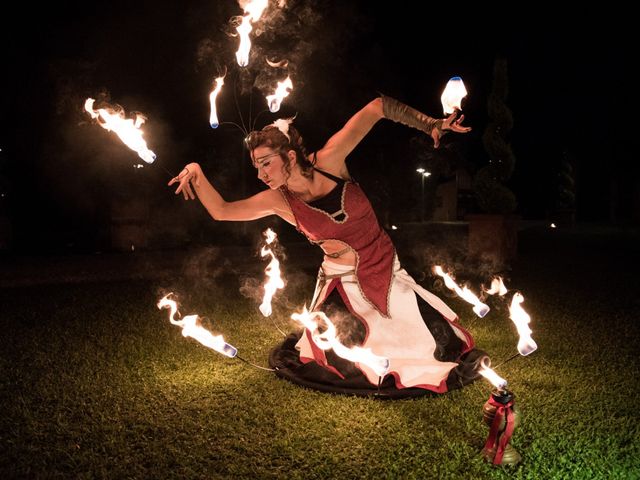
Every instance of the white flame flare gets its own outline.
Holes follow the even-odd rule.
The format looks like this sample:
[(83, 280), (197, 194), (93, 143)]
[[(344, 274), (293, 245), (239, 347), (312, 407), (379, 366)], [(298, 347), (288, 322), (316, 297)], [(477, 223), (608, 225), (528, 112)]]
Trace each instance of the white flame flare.
[(142, 137), (143, 133), (140, 127), (146, 120), (144, 116), (137, 114), (136, 120), (125, 118), (123, 110), (117, 111), (111, 109), (101, 108), (97, 110), (93, 110), (95, 99), (89, 98), (85, 101), (84, 108), (90, 114), (92, 118), (97, 119), (100, 126), (109, 131), (113, 131), (123, 142), (126, 146), (135, 151), (141, 159), (150, 164), (156, 159), (155, 153), (147, 148), (147, 144)]
[(209, 96), (210, 104), (210, 117), (209, 121), (212, 128), (216, 128), (219, 126), (219, 122), (217, 114), (216, 99), (221, 90), (224, 83), (224, 75), (215, 79), (215, 87), (211, 92)]
[(449, 115), (457, 110), (461, 110), (461, 100), (467, 95), (467, 91), (461, 77), (457, 76), (450, 78), (441, 96), (441, 101), (445, 115)]
[(274, 94), (265, 96), (266, 98), (270, 112), (274, 113), (279, 111), (283, 99), (287, 97), (290, 93), (293, 88), (292, 82), (289, 76), (283, 81), (278, 81), (278, 84)]
[(500, 296), (504, 296), (508, 291), (505, 285), (504, 285), (502, 277), (497, 277), (493, 278), (491, 284), (490, 288), (486, 292), (487, 294), (492, 295), (496, 294), (496, 293)]
[[(383, 377), (389, 370), (390, 362), (388, 358), (382, 357), (374, 354), (370, 349), (357, 346), (348, 348), (338, 340), (336, 328), (329, 318), (322, 312), (309, 312), (305, 305), (302, 312), (292, 314), (291, 318), (299, 322), (310, 331), (314, 342), (321, 350), (328, 350), (332, 349), (338, 356), (351, 362), (364, 364), (373, 370), (376, 375)], [(325, 332), (320, 333), (318, 323), (315, 319), (321, 320), (325, 324), (326, 328)]]
[(509, 308), (510, 313), (510, 317), (516, 326), (520, 337), (517, 347), (520, 354), (524, 356), (528, 355), (537, 349), (537, 345), (531, 336), (532, 331), (529, 327), (530, 317), (520, 305), (524, 300), (523, 296), (517, 291), (513, 296), (511, 304)]
[(482, 368), (478, 372), (497, 388), (502, 390), (507, 388), (507, 381), (498, 375), (494, 370), (489, 367), (489, 363), (485, 357), (481, 362)]
[(266, 245), (261, 248), (261, 257), (270, 256), (271, 260), (265, 271), (268, 279), (264, 286), (264, 290), (265, 290), (262, 303), (259, 307), (260, 312), (266, 317), (270, 316), (272, 313), (271, 301), (277, 290), (284, 288), (284, 282), (281, 276), (279, 262), (271, 249), (266, 246), (269, 245), (275, 240), (277, 236), (275, 232), (269, 228), (264, 232)]
[(168, 298), (173, 293), (169, 293), (159, 301), (157, 305), (159, 309), (166, 308), (170, 309), (170, 323), (181, 327), (183, 336), (193, 338), (205, 346), (214, 350), (228, 357), (232, 358), (237, 355), (237, 349), (231, 345), (225, 342), (222, 335), (214, 335), (205, 328), (201, 326), (198, 315), (190, 315), (186, 316), (181, 320), (175, 320), (175, 316), (178, 312), (177, 304), (175, 301)]
[(445, 273), (440, 266), (435, 266), (433, 270), (435, 273), (443, 278), (446, 286), (453, 291), (464, 300), (473, 305), (474, 305), (472, 309), (480, 318), (484, 317), (490, 310), (488, 306), (480, 301), (478, 297), (470, 290), (465, 286), (461, 289), (449, 274)]
[(240, 5), (243, 9), (245, 13), (240, 24), (236, 29), (240, 38), (240, 44), (236, 54), (236, 58), (239, 66), (244, 67), (248, 65), (249, 59), (249, 54), (251, 47), (251, 42), (249, 38), (249, 34), (252, 30), (252, 25), (250, 24), (257, 22), (268, 5), (268, 0), (252, 0), (248, 2), (240, 2)]

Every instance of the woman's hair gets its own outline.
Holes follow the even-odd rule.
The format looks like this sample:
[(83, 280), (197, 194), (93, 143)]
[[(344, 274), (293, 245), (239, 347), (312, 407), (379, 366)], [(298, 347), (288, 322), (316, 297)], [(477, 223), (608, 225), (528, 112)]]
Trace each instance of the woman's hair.
[(266, 146), (271, 148), (279, 153), (283, 161), (287, 174), (291, 174), (291, 165), (287, 152), (291, 150), (295, 151), (298, 163), (302, 171), (302, 175), (308, 178), (312, 176), (313, 172), (313, 164), (308, 160), (302, 137), (299, 133), (293, 126), (289, 126), (288, 133), (289, 138), (274, 125), (268, 125), (261, 130), (257, 131), (252, 131), (246, 139), (245, 144), (250, 152), (259, 147)]

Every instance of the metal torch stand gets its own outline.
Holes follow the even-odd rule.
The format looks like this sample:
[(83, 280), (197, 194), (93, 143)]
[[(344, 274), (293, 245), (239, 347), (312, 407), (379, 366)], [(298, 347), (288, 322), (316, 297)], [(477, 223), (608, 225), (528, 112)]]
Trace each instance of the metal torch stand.
[[(517, 405), (513, 402), (514, 398), (513, 393), (507, 390), (494, 390), (491, 394), (490, 399), (483, 405), (483, 418), (485, 423), (492, 429), (498, 408), (497, 404), (505, 406), (511, 404), (508, 408), (513, 412), (514, 428), (518, 426), (521, 418), (521, 414)], [(511, 465), (518, 464), (521, 460), (521, 456), (517, 450), (508, 442), (505, 448), (501, 460), (496, 463), (495, 460), (499, 442), (493, 445), (485, 445), (481, 453), (485, 460), (491, 463), (502, 465), (506, 464)], [(506, 415), (503, 415), (497, 428), (498, 432), (498, 439), (500, 439), (504, 433), (507, 425)]]

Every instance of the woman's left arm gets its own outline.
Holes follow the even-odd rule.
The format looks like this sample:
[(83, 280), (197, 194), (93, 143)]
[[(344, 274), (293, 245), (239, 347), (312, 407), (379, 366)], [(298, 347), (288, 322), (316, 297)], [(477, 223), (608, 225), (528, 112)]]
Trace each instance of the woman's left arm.
[(382, 96), (370, 102), (352, 117), (348, 121), (341, 130), (332, 136), (323, 148), (316, 153), (317, 167), (345, 178), (349, 177), (345, 162), (347, 156), (362, 140), (375, 124), (382, 118), (386, 118), (420, 130), (430, 135), (433, 139), (435, 149), (439, 146), (440, 138), (448, 131), (453, 131), (459, 133), (466, 133), (472, 129), (461, 124), (465, 116), (457, 117), (457, 111), (444, 119), (434, 119), (390, 97)]
[(376, 98), (370, 102), (363, 108), (350, 118), (344, 126), (329, 139), (322, 149), (316, 153), (317, 165), (320, 169), (328, 171), (344, 178), (348, 178), (349, 176), (345, 163), (346, 158), (351, 151), (357, 146), (377, 122), (384, 117), (381, 98)]

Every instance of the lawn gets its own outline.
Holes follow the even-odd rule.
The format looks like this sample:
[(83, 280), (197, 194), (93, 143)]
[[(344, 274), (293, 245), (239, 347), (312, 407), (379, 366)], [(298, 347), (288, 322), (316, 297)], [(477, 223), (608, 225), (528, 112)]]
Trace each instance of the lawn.
[[(387, 401), (325, 394), (303, 389), (235, 359), (228, 359), (184, 337), (155, 306), (162, 293), (172, 290), (181, 295), (183, 314), (198, 313), (248, 360), (265, 367), (268, 353), (283, 335), (257, 311), (257, 302), (240, 292), (262, 279), (259, 268), (210, 276), (136, 278), (132, 280), (55, 282), (7, 287), (0, 290), (0, 448), (0, 472), (6, 478), (62, 477), (85, 478), (469, 478), (640, 478), (640, 395), (637, 353), (640, 338), (638, 290), (636, 284), (640, 245), (638, 231), (582, 228), (566, 232), (535, 228), (521, 233), (519, 257), (506, 284), (523, 292), (538, 350), (527, 358), (517, 358), (499, 368), (522, 411), (522, 424), (515, 430), (512, 442), (524, 459), (516, 467), (495, 467), (484, 462), (479, 454), (489, 430), (482, 420), (482, 407), (493, 387), (484, 380), (445, 395), (406, 400)], [(478, 320), (465, 303), (447, 296), (447, 300), (496, 364), (514, 354), (517, 336), (503, 304), (491, 298), (492, 313)], [(314, 280), (310, 269), (291, 277), (287, 300), (277, 305), (273, 320), (285, 330), (292, 328), (286, 312), (303, 304)]]

